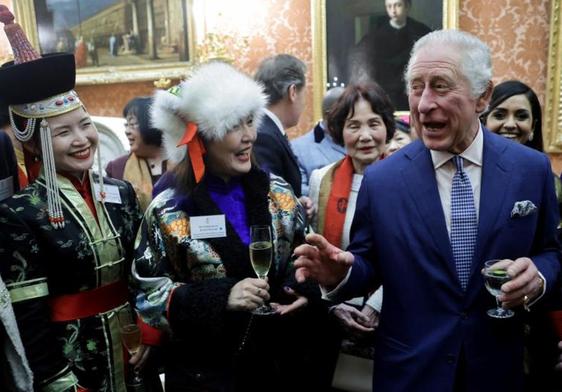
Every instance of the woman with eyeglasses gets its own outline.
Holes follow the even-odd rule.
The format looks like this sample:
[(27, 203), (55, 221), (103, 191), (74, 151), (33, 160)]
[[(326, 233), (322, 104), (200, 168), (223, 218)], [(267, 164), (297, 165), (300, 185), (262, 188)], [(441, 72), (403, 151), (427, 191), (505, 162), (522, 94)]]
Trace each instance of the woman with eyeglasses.
[(162, 132), (150, 125), (150, 117), (149, 112), (152, 101), (152, 97), (136, 97), (127, 103), (123, 111), (123, 115), (126, 120), (125, 127), (125, 132), (130, 144), (130, 153), (110, 161), (106, 167), (106, 172), (109, 177), (128, 181), (132, 184), (137, 194), (141, 208), (144, 212), (152, 199), (153, 186), (167, 169), (168, 162), (162, 154)]

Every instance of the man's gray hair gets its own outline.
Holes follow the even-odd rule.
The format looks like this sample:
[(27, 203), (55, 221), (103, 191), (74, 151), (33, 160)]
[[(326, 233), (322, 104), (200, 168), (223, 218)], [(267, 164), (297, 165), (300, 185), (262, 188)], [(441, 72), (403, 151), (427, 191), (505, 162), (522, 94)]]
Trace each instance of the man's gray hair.
[(453, 46), (461, 53), (460, 66), (460, 71), (470, 84), (471, 90), (473, 97), (478, 97), (485, 92), (492, 77), (492, 70), (491, 55), (489, 47), (477, 37), (468, 33), (457, 30), (436, 30), (420, 38), (413, 46), (404, 78), (406, 82), (407, 91), (409, 88), (409, 82), (411, 79), (411, 68), (415, 61), (417, 55), (420, 50), (427, 46), (437, 46), (448, 45)]
[(331, 109), (335, 103), (343, 93), (346, 90), (342, 87), (334, 87), (330, 89), (325, 93), (322, 103), (322, 109), (323, 117), (327, 117), (326, 116)]
[(305, 86), (305, 79), (306, 65), (300, 59), (288, 54), (281, 54), (265, 59), (260, 65), (254, 78), (263, 85), (265, 93), (269, 98), (269, 105), (275, 104), (281, 100), (287, 95), (290, 85), (295, 84), (298, 90)]

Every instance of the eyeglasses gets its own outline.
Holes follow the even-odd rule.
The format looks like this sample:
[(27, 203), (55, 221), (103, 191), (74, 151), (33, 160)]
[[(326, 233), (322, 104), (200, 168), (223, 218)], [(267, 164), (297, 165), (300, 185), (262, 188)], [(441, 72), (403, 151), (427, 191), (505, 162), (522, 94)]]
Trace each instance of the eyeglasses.
[(137, 123), (124, 123), (125, 128), (137, 129), (139, 126), (139, 124)]

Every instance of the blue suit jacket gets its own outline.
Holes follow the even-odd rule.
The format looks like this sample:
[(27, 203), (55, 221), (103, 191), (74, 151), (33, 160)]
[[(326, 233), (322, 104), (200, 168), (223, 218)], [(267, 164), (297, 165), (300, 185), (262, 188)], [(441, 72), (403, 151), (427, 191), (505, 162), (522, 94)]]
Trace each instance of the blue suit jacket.
[[(340, 293), (344, 297), (352, 297), (384, 284), (384, 300), (375, 346), (374, 390), (378, 392), (452, 391), (459, 357), (464, 359), (463, 374), (469, 392), (521, 391), (523, 387), (523, 332), (520, 309), (516, 318), (499, 320), (488, 317), (486, 311), (495, 305), (493, 297), (486, 291), (480, 271), (486, 259), (530, 256), (546, 280), (547, 295), (554, 290), (560, 271), (559, 247), (556, 237), (556, 229), (559, 219), (550, 163), (545, 155), (484, 130), (484, 142), (478, 238), (469, 282), (465, 293), (458, 280), (430, 153), (419, 140), (367, 170), (358, 198), (349, 249), (356, 257), (348, 282)], [(531, 200), (537, 207), (537, 212), (524, 217), (511, 218), (510, 213), (516, 201)]]
[(318, 169), (343, 158), (345, 154), (345, 148), (335, 143), (332, 138), (325, 134), (324, 130), (319, 122), (312, 130), (301, 136), (291, 141), (291, 146), (298, 159), (299, 167), (301, 175), (302, 195), (309, 195), (309, 182), (310, 176), (313, 170)]

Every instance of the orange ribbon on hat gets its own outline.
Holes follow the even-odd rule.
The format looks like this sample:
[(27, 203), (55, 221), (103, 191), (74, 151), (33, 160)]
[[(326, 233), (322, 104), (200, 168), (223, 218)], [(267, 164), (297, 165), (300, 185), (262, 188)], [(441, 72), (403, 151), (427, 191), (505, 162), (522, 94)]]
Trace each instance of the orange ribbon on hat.
[(195, 176), (196, 184), (200, 181), (203, 176), (205, 171), (205, 167), (203, 159), (203, 156), (206, 152), (205, 147), (197, 132), (198, 126), (193, 122), (187, 122), (184, 134), (177, 145), (177, 147), (187, 144), (188, 152)]

